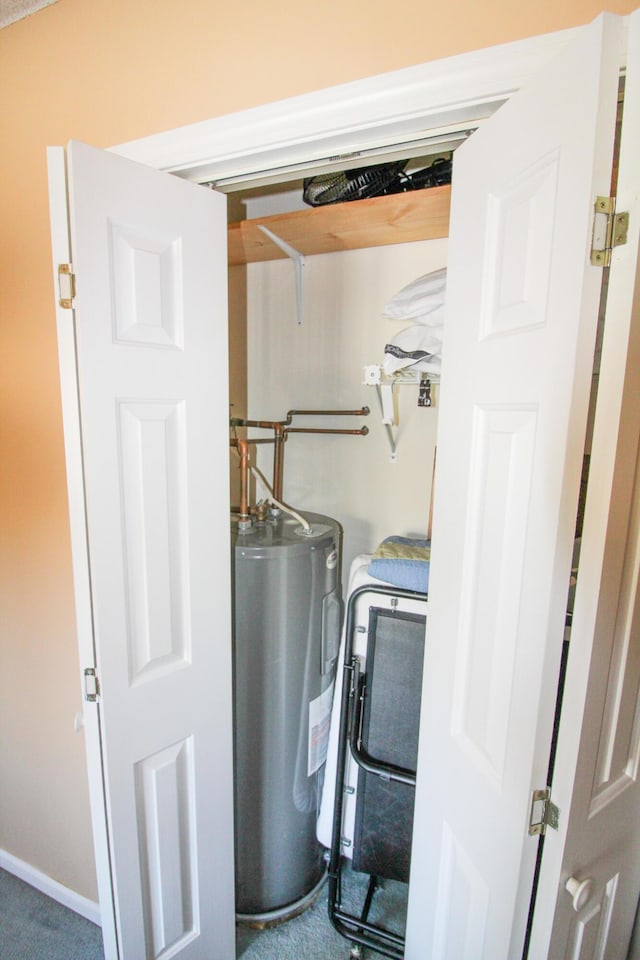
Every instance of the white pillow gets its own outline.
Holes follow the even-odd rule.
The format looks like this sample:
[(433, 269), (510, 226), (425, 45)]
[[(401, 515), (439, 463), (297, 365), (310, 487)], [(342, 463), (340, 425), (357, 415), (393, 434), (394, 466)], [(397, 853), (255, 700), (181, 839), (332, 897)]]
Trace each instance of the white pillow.
[[(393, 320), (407, 320), (430, 325), (433, 321), (432, 314), (444, 305), (445, 301), (447, 269), (442, 268), (418, 278), (397, 292), (383, 309), (382, 317)], [(437, 322), (442, 322), (441, 316)]]
[(419, 351), (432, 354), (441, 352), (442, 344), (442, 333), (438, 329), (418, 324), (413, 324), (394, 335), (385, 347), (386, 352), (390, 344), (407, 353)]
[(408, 368), (435, 373), (440, 373), (440, 358), (442, 347), (442, 341), (438, 331), (433, 328), (418, 324), (414, 324), (395, 335), (385, 347), (383, 363), (383, 371), (388, 376), (402, 369)]
[(434, 355), (427, 355), (422, 359), (415, 360), (404, 358), (395, 357), (385, 352), (382, 367), (385, 375), (390, 376), (402, 370), (408, 369), (412, 371), (417, 371), (435, 374), (440, 374), (441, 370), (441, 357)]

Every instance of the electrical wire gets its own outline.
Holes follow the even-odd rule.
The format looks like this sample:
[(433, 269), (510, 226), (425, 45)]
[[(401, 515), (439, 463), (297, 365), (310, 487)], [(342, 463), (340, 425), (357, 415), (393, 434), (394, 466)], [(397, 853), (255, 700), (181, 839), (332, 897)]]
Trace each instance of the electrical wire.
[(273, 495), (272, 490), (268, 482), (260, 470), (252, 465), (250, 465), (250, 471), (263, 485), (268, 493), (267, 501), (295, 518), (300, 523), (304, 530), (305, 534), (309, 535), (313, 532), (311, 526), (305, 518), (295, 511), (277, 500)]

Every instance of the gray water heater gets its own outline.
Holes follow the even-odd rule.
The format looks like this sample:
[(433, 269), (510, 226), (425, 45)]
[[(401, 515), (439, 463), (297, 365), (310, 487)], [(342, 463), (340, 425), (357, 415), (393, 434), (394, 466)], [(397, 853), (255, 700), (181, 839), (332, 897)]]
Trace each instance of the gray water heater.
[(259, 922), (282, 919), (299, 911), (312, 897), (326, 870), (322, 852), (316, 838), (316, 821), (320, 803), (333, 687), (341, 627), (341, 528), (337, 522), (323, 515), (303, 514), (312, 529), (308, 533), (295, 518), (282, 514), (254, 523), (245, 531), (232, 519), (232, 562), (234, 581), (235, 801), (236, 863), (236, 911), (240, 920)]

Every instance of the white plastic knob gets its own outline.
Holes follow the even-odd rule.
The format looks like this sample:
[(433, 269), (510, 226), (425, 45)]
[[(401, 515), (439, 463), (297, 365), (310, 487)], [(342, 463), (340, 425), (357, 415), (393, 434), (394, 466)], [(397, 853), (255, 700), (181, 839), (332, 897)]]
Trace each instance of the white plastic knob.
[(593, 879), (589, 877), (581, 881), (571, 876), (566, 882), (565, 888), (572, 897), (574, 911), (579, 912), (586, 904), (591, 896), (593, 885)]

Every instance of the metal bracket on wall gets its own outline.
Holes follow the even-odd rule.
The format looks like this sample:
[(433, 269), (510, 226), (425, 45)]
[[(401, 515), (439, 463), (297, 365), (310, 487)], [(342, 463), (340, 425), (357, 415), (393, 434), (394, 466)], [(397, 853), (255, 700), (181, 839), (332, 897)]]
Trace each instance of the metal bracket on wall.
[(295, 268), (296, 286), (296, 305), (297, 323), (301, 326), (303, 309), (304, 279), (305, 256), (275, 234), (264, 225), (259, 225), (259, 229), (267, 236), (288, 256), (292, 259)]
[(418, 406), (426, 408), (433, 406), (432, 385), (434, 381), (431, 375), (406, 371), (388, 377), (383, 374), (381, 365), (372, 364), (364, 367), (364, 385), (375, 386), (378, 398), (382, 420), (387, 436), (390, 452), (390, 462), (394, 463), (398, 460), (397, 447), (397, 433), (393, 429), (398, 427), (395, 402), (395, 387), (400, 384), (410, 384), (419, 385)]

